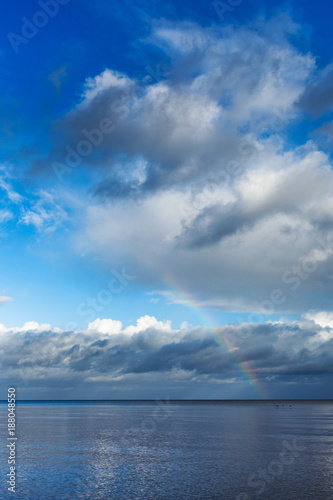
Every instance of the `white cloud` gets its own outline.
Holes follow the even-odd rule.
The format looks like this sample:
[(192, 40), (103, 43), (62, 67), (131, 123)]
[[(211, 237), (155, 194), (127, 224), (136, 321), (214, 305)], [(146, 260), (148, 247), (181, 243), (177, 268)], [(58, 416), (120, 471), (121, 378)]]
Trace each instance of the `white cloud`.
[[(74, 148), (82, 138), (82, 129), (92, 130), (105, 118), (111, 118), (115, 127), (82, 163), (93, 170), (97, 181), (90, 191), (94, 196), (82, 211), (75, 240), (79, 253), (89, 253), (104, 261), (129, 265), (139, 281), (162, 290), (173, 286), (189, 294), (194, 302), (233, 311), (258, 311), (258, 302), (268, 301), (275, 289), (281, 290), (285, 301), (274, 305), (274, 312), (298, 312), (316, 306), (333, 293), (333, 281), (326, 277), (331, 274), (333, 230), (333, 177), (330, 159), (311, 141), (297, 148), (290, 148), (281, 131), (299, 118), (299, 101), (316, 70), (314, 56), (303, 53), (291, 43), (289, 35), (298, 29), (287, 16), (279, 16), (266, 23), (259, 22), (236, 29), (229, 26), (203, 28), (193, 23), (154, 23), (150, 41), (161, 48), (170, 59), (169, 71), (165, 77), (144, 87), (127, 75), (108, 69), (86, 81), (80, 103), (56, 124), (65, 139), (56, 143), (50, 159), (59, 158), (69, 144)], [(42, 224), (44, 212), (36, 210), (26, 215), (26, 223)]]
[(116, 334), (120, 332), (122, 330), (123, 326), (121, 322), (121, 321), (109, 319), (102, 319), (98, 318), (92, 322), (88, 324), (88, 331), (95, 331), (106, 334)]
[(89, 101), (94, 100), (98, 95), (111, 88), (117, 87), (122, 88), (126, 88), (132, 81), (124, 75), (116, 71), (106, 69), (99, 75), (93, 78), (88, 78), (85, 83), (82, 98), (83, 96), (83, 101), (81, 105), (87, 105)]
[(1, 223), (5, 222), (13, 218), (13, 215), (10, 210), (6, 209), (0, 209), (0, 223)]
[[(333, 178), (328, 157), (310, 144), (298, 151), (279, 154), (271, 147), (257, 158), (252, 168), (239, 174), (233, 184), (218, 186), (211, 194), (208, 190), (196, 205), (196, 193), (168, 190), (145, 199), (140, 202), (126, 200), (105, 204), (91, 204), (87, 209), (84, 231), (77, 234), (77, 246), (80, 251), (90, 252), (128, 265), (139, 279), (151, 279), (153, 285), (168, 287), (170, 281), (191, 296), (194, 302), (236, 311), (256, 311), (255, 301), (265, 301), (274, 289), (280, 288), (286, 297), (284, 304), (276, 305), (274, 310), (288, 312), (310, 307), (332, 293), (331, 282), (325, 278), (332, 262), (333, 221), (331, 207), (333, 203)], [(297, 299), (293, 293), (293, 281), (297, 284)], [(297, 277), (299, 265), (301, 269), (301, 279)], [(158, 275), (154, 274), (153, 269), (158, 269)]]
[(25, 332), (29, 331), (34, 332), (43, 332), (51, 330), (51, 325), (49, 324), (40, 324), (37, 322), (33, 321), (29, 321), (29, 322), (24, 323), (22, 327), (15, 327), (11, 329), (12, 331), (17, 332)]
[(23, 197), (12, 188), (10, 184), (3, 179), (0, 179), (0, 188), (4, 190), (5, 191), (10, 202), (17, 204), (22, 202), (23, 198)]
[(0, 306), (9, 302), (13, 300), (13, 298), (12, 297), (4, 296), (0, 296)]
[(151, 328), (165, 332), (171, 332), (172, 328), (171, 327), (171, 322), (169, 321), (163, 322), (155, 319), (157, 318), (146, 315), (139, 318), (136, 323), (136, 326), (132, 325), (128, 326), (124, 331), (130, 334), (141, 332)]
[(22, 202), (23, 198), (12, 186), (11, 182), (15, 176), (13, 173), (13, 165), (0, 165), (0, 189), (5, 192), (8, 199), (11, 203), (18, 204)]
[(333, 312), (331, 311), (310, 311), (304, 315), (304, 318), (310, 321), (313, 320), (316, 324), (321, 326), (323, 328), (330, 327), (328, 328), (333, 328)]
[(28, 209), (24, 206), (20, 220), (21, 224), (34, 226), (38, 231), (42, 231), (46, 233), (51, 233), (61, 226), (68, 217), (66, 210), (61, 206), (60, 194), (53, 190), (48, 191), (44, 190), (40, 190), (36, 195), (36, 199), (31, 204)]

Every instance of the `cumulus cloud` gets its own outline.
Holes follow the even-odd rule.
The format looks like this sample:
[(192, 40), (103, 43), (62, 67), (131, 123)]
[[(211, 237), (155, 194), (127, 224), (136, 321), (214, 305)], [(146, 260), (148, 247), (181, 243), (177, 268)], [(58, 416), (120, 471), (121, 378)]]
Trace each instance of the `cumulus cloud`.
[(186, 387), (187, 383), (222, 384), (235, 387), (244, 381), (240, 372), (240, 366), (250, 368), (262, 382), (275, 380), (297, 384), (302, 378), (316, 383), (317, 375), (330, 375), (333, 371), (333, 329), (329, 326), (322, 327), (311, 319), (291, 322), (268, 322), (264, 324), (250, 324), (226, 325), (212, 330), (204, 327), (188, 328), (186, 324), (176, 330), (171, 328), (170, 322), (164, 323), (146, 315), (138, 320), (135, 327), (120, 328), (121, 322), (109, 319), (97, 320), (94, 325), (90, 324), (87, 330), (67, 331), (33, 322), (26, 323), (23, 327), (10, 328), (0, 325), (0, 351), (5, 352), (0, 369), (4, 378), (25, 381), (26, 385), (38, 385), (40, 389), (49, 388), (60, 381), (64, 391), (79, 383), (89, 395), (90, 383), (98, 382), (103, 389), (103, 384), (125, 384), (129, 381), (139, 383), (154, 384), (157, 380), (163, 385)]
[(226, 310), (258, 312), (257, 302), (267, 301), (275, 288), (283, 291), (284, 301), (274, 304), (273, 312), (291, 312), (316, 307), (332, 293), (332, 282), (326, 278), (331, 274), (333, 231), (332, 206), (333, 178), (328, 157), (310, 143), (296, 151), (274, 154), (274, 147), (268, 148), (258, 157), (252, 169), (240, 172), (232, 185), (215, 185), (203, 194), (169, 191), (148, 198), (141, 203), (120, 201), (111, 205), (94, 203), (87, 208), (84, 226), (77, 236), (77, 245), (80, 251), (96, 253), (129, 266), (140, 281), (148, 281), (161, 290), (160, 276), (166, 277), (166, 281), (176, 282), (178, 287), (190, 294), (195, 300)]
[(305, 110), (312, 114), (316, 118), (322, 114), (333, 110), (333, 64), (329, 64), (316, 75), (305, 89), (299, 100), (298, 104), (300, 108)]
[(161, 47), (170, 59), (171, 66), (166, 77), (142, 88), (137, 80), (111, 69), (104, 70), (101, 74), (87, 80), (83, 89), (81, 102), (67, 115), (56, 124), (55, 130), (65, 136), (65, 141), (58, 144), (51, 157), (64, 162), (69, 147), (81, 151), (80, 142), (87, 139), (87, 132), (97, 128), (103, 119), (108, 118), (113, 120), (112, 133), (105, 134), (102, 140), (98, 140), (88, 155), (82, 152), (84, 163), (90, 166), (103, 165), (106, 171), (104, 177), (95, 188), (95, 193), (100, 196), (113, 198), (140, 195), (172, 187), (180, 187), (203, 177), (209, 172), (218, 170), (235, 157), (235, 152), (243, 135), (241, 128), (256, 133), (265, 129), (272, 119), (272, 109), (276, 113), (289, 113), (304, 89), (304, 83), (314, 65), (314, 59), (297, 51), (287, 40), (290, 24), (284, 19), (279, 20), (281, 37), (278, 43), (264, 26), (234, 29), (230, 28), (203, 28), (193, 23), (156, 23), (149, 41)]
[(296, 107), (310, 114), (313, 118), (317, 119), (321, 117), (326, 121), (313, 131), (309, 135), (314, 138), (321, 148), (330, 151), (332, 147), (333, 127), (332, 117), (333, 105), (333, 64), (329, 64), (325, 67), (315, 73), (308, 84), (305, 88), (303, 93), (300, 97)]
[(333, 329), (333, 312), (331, 311), (310, 311), (304, 315), (305, 319), (309, 320), (313, 320), (316, 324), (321, 326), (323, 328), (329, 327), (329, 329)]
[(122, 329), (123, 326), (121, 322), (116, 320), (108, 319), (102, 319), (98, 318), (92, 322), (88, 324), (88, 331), (96, 331), (101, 333), (110, 334), (119, 333)]
[[(327, 307), (328, 298), (333, 292), (331, 279), (333, 230), (333, 180), (330, 158), (311, 141), (292, 149), (282, 133), (316, 99), (310, 96), (330, 87), (330, 66), (318, 76), (314, 57), (297, 49), (289, 39), (298, 27), (287, 17), (280, 16), (266, 23), (260, 22), (238, 28), (228, 26), (202, 27), (194, 23), (154, 22), (148, 42), (162, 50), (168, 62), (160, 77), (145, 84), (132, 76), (109, 68), (85, 81), (79, 102), (55, 124), (54, 147), (46, 163), (59, 162), (74, 175), (82, 168), (90, 169), (92, 182), (86, 206), (80, 213), (75, 243), (79, 253), (91, 253), (101, 259), (130, 266), (138, 281), (162, 291), (164, 282), (174, 282), (195, 301), (225, 310), (255, 312), (262, 311), (261, 303), (272, 303), (271, 312), (302, 312), (309, 308)], [(27, 216), (27, 222), (37, 224), (43, 214), (36, 210)], [(273, 303), (270, 298), (278, 288), (284, 299)], [(327, 90), (324, 104), (317, 104), (318, 109), (328, 103), (330, 94)], [(101, 132), (107, 118), (109, 129)]]
[(163, 322), (158, 320), (154, 317), (146, 315), (137, 320), (136, 326), (132, 325), (128, 326), (125, 330), (126, 333), (135, 333), (146, 330), (149, 328), (153, 328), (162, 331), (171, 332), (171, 322), (169, 321)]

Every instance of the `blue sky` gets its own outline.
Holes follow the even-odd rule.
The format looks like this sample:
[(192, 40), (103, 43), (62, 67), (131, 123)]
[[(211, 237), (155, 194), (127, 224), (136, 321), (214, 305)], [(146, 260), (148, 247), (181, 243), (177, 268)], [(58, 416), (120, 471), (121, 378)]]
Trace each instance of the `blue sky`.
[[(92, 394), (98, 389), (101, 398), (141, 393), (143, 397), (159, 397), (156, 384), (162, 384), (165, 394), (206, 397), (255, 397), (254, 379), (258, 380), (266, 397), (297, 394), (330, 396), (327, 381), (331, 369), (319, 373), (324, 354), (331, 351), (332, 306), (332, 189), (333, 82), (331, 18), (333, 7), (322, 2), (269, 2), (263, 1), (215, 2), (101, 1), (96, 5), (84, 0), (20, 1), (2, 7), (0, 65), (2, 77), (0, 187), (1, 195), (0, 218), (0, 307), (3, 343), (13, 336), (18, 347), (9, 364), (28, 398), (44, 397), (49, 387), (54, 387), (54, 397), (62, 397), (60, 387)], [(79, 369), (74, 354), (51, 355), (46, 347), (40, 361), (22, 348), (23, 339), (31, 336), (37, 344), (44, 339), (53, 349), (65, 337), (85, 353)], [(36, 365), (51, 369), (43, 387), (33, 371), (22, 375), (11, 363), (24, 368)], [(237, 344), (237, 335), (227, 339), (229, 329), (238, 328), (251, 323), (254, 334)], [(63, 364), (85, 374), (82, 380), (57, 374)], [(101, 343), (103, 367), (91, 362), (94, 340)], [(125, 350), (129, 355), (113, 367), (114, 345), (119, 345), (118, 359)], [(291, 359), (278, 363), (286, 352), (285, 338), (290, 338)], [(253, 374), (252, 387), (237, 370), (237, 366)], [(184, 346), (192, 352), (191, 363), (178, 356)], [(265, 350), (261, 342), (262, 328), (266, 328)], [(133, 386), (133, 373), (142, 378)], [(174, 343), (180, 348), (171, 354)]]

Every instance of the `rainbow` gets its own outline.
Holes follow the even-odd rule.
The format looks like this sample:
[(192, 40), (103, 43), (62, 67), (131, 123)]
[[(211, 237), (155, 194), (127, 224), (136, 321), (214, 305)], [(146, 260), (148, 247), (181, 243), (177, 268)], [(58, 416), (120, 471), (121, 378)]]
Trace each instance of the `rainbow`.
[(168, 288), (168, 293), (171, 289), (173, 295), (179, 298), (179, 302), (189, 308), (199, 320), (202, 325), (206, 327), (209, 332), (214, 338), (222, 350), (228, 354), (233, 360), (235, 365), (244, 381), (246, 381), (255, 392), (259, 399), (269, 399), (263, 384), (259, 379), (254, 371), (251, 367), (249, 362), (242, 360), (238, 351), (229, 339), (222, 337), (218, 332), (218, 325), (215, 324), (215, 320), (211, 319), (208, 314), (204, 312), (202, 307), (197, 304), (195, 300), (189, 294), (184, 292), (174, 279), (172, 279), (169, 274), (168, 277), (163, 276), (163, 281)]

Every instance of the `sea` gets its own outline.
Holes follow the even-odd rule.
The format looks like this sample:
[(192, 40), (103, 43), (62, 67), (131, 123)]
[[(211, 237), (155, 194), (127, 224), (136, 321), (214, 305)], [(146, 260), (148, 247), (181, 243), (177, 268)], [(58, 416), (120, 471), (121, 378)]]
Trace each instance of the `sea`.
[[(333, 401), (183, 401), (155, 400), (151, 401), (129, 401), (21, 402), (17, 405), (16, 440), (8, 439), (6, 402), (0, 403), (0, 421), (1, 499), (50, 500), (156, 500), (160, 499), (245, 500), (265, 499), (270, 500), (328, 500), (333, 499)], [(15, 456), (15, 492), (8, 491), (10, 448)]]

